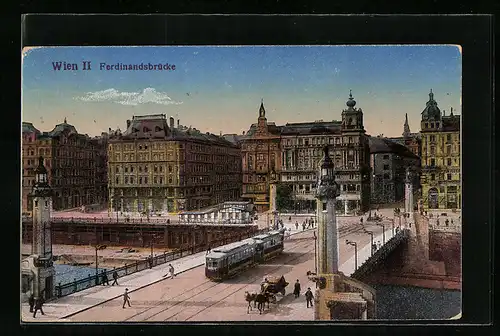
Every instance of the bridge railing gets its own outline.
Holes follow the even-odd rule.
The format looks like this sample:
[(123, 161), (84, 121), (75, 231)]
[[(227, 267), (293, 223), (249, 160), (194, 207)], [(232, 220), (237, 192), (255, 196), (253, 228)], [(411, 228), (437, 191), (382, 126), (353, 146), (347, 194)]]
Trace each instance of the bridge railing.
[[(150, 256), (144, 260), (139, 260), (130, 264), (120, 267), (101, 272), (97, 276), (98, 278), (96, 283), (96, 276), (95, 271), (93, 274), (89, 273), (87, 277), (80, 279), (74, 279), (74, 281), (67, 283), (58, 283), (54, 289), (54, 298), (58, 298), (72, 294), (89, 288), (98, 285), (102, 285), (103, 273), (112, 284), (113, 278), (113, 272), (116, 271), (118, 275), (118, 279), (131, 274), (142, 271), (149, 268), (168, 263), (175, 260), (207, 250), (209, 244), (198, 244), (200, 245), (189, 247), (185, 247), (154, 256), (151, 260)], [(231, 235), (215, 240), (211, 241), (210, 246), (212, 248), (228, 244), (232, 242), (249, 238), (268, 231), (267, 229), (243, 233), (236, 235)]]
[(408, 239), (410, 233), (410, 229), (401, 229), (392, 237), (379, 249), (378, 249), (361, 265), (351, 275), (352, 278), (359, 279), (373, 270), (378, 267), (379, 264), (384, 262), (385, 258), (404, 240)]
[[(51, 217), (51, 223), (95, 223), (108, 224), (112, 223), (127, 224), (159, 224), (166, 225), (173, 224), (180, 225), (178, 224), (201, 225), (205, 224), (214, 225), (254, 225), (254, 222), (244, 223), (221, 221), (181, 220), (176, 219), (174, 220), (167, 218), (136, 218), (90, 217)], [(32, 218), (30, 217), (23, 217), (23, 223), (32, 223)]]

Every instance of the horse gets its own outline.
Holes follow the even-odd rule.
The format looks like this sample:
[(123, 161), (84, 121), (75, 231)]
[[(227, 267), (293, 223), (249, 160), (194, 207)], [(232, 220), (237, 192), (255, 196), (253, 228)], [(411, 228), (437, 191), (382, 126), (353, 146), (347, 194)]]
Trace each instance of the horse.
[[(265, 308), (265, 303), (267, 303), (267, 307), (269, 310), (269, 304), (271, 300), (273, 297), (275, 298), (273, 294), (266, 292), (263, 293), (260, 293), (256, 295), (255, 300), (256, 303), (257, 301), (257, 307), (259, 310), (259, 315), (260, 313), (261, 315)], [(275, 302), (275, 300), (272, 301)]]
[(252, 311), (252, 308), (251, 303), (254, 302), (254, 309), (257, 303), (256, 301), (257, 293), (250, 293), (247, 291), (245, 291), (245, 301), (248, 302), (247, 311), (247, 315), (251, 309)]

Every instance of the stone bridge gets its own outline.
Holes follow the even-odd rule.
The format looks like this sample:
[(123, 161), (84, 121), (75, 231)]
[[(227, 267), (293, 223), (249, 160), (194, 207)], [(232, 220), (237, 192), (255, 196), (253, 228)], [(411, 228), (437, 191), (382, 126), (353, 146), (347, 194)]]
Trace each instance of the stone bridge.
[(433, 219), (414, 212), (413, 221), (409, 220), (398, 233), (370, 257), (365, 260), (350, 276), (369, 285), (399, 285), (435, 289), (461, 290), (461, 224), (456, 222), (447, 226), (441, 221), (440, 225), (434, 225)]

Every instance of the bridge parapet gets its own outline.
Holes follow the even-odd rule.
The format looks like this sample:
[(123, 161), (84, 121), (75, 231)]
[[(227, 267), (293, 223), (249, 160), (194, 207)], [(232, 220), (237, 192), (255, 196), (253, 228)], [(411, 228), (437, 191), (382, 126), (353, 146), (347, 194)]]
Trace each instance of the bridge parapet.
[(377, 269), (382, 262), (386, 259), (391, 252), (397, 248), (400, 244), (408, 239), (410, 235), (410, 229), (402, 229), (391, 238), (379, 249), (362, 264), (351, 276), (353, 278), (361, 278), (364, 276)]

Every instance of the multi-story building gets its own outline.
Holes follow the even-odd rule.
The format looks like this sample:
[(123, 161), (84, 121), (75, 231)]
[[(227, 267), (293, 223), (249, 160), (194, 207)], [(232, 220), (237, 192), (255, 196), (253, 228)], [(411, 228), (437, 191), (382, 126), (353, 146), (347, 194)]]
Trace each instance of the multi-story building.
[(413, 153), (410, 149), (389, 139), (380, 137), (369, 137), (370, 151), (370, 164), (372, 173), (371, 200), (371, 204), (385, 204), (403, 202), (405, 195), (405, 179), (407, 168), (411, 173), (414, 193), (418, 193), (419, 188), (420, 158)]
[(363, 122), (363, 113), (361, 109), (355, 107), (356, 103), (351, 94), (346, 108), (342, 112), (342, 121), (325, 122), (321, 121), (305, 123), (289, 123), (283, 126), (277, 126), (273, 123), (268, 123), (265, 117), (265, 111), (262, 103), (259, 112), (258, 124), (253, 124), (242, 141), (243, 181), (243, 196), (254, 201), (259, 211), (269, 210), (269, 181), (272, 171), (276, 172), (277, 178), (281, 184), (288, 184), (292, 187), (296, 210), (315, 209), (315, 203), (314, 194), (317, 180), (318, 166), (322, 156), (324, 146), (329, 146), (335, 164), (337, 176), (336, 180), (341, 189), (341, 194), (337, 201), (337, 211), (348, 213), (368, 209), (370, 196), (369, 151), (368, 138), (365, 133)]
[(421, 125), (422, 145), (422, 154), (421, 158), (422, 170), (422, 199), (424, 208), (427, 209), (461, 208), (461, 181), (460, 158), (460, 115), (454, 115), (452, 108), (449, 116), (442, 114), (431, 90), (429, 94), (429, 99), (422, 113)]
[(245, 136), (241, 138), (241, 161), (243, 173), (243, 183), (242, 198), (253, 202), (258, 212), (269, 210), (269, 194), (270, 184), (273, 174), (278, 174), (280, 169), (281, 164), (280, 159), (281, 155), (280, 144), (280, 128), (272, 122), (268, 122), (265, 114), (266, 112), (262, 101), (261, 102), (258, 119), (256, 124), (252, 124)]
[(168, 124), (165, 114), (156, 115), (134, 116), (132, 120), (127, 120), (127, 130), (122, 133), (118, 130), (112, 133), (108, 141), (108, 181), (110, 211), (149, 213), (157, 213), (161, 212), (176, 213), (183, 210), (194, 210), (224, 202), (239, 199), (241, 188), (241, 160), (239, 147), (221, 137), (208, 133), (202, 133), (194, 128), (188, 128), (180, 125), (178, 120), (176, 128), (173, 117)]
[(39, 156), (43, 156), (48, 172), (48, 178), (54, 192), (52, 205), (54, 210), (70, 209), (87, 205), (93, 205), (106, 200), (106, 190), (96, 182), (97, 176), (97, 165), (96, 156), (102, 151), (100, 143), (93, 142), (88, 135), (79, 134), (74, 126), (67, 123), (65, 118), (64, 123), (56, 125), (52, 131), (42, 133), (29, 122), (22, 122), (22, 158), (23, 168), (22, 191), (22, 204), (23, 212), (29, 212), (32, 207), (30, 200), (27, 196), (32, 188), (35, 178), (34, 171)]
[(409, 126), (407, 113), (406, 115), (403, 129), (402, 137), (393, 137), (389, 139), (407, 147), (410, 151), (416, 155), (416, 156), (421, 157), (421, 137), (420, 133), (412, 133)]
[(97, 200), (97, 204), (106, 206), (108, 203), (108, 188), (107, 190), (108, 179), (107, 175), (108, 171), (108, 159), (107, 154), (108, 142), (109, 134), (104, 132), (99, 136), (90, 139), (96, 149), (95, 162), (96, 170), (95, 181), (95, 190), (97, 190), (98, 199)]

